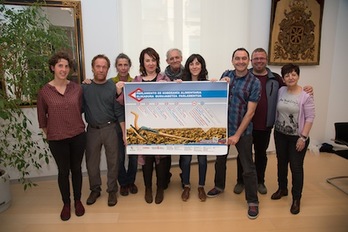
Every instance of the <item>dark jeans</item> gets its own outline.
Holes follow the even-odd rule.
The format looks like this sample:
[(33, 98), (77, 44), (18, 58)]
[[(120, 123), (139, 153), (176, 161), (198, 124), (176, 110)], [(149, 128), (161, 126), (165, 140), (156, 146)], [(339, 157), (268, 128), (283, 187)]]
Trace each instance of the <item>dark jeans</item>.
[(126, 186), (130, 184), (134, 184), (136, 176), (137, 170), (137, 155), (128, 155), (128, 168), (125, 167), (126, 155), (126, 153), (123, 139), (122, 132), (118, 133), (119, 153), (119, 166), (118, 181), (121, 187), (122, 186)]
[(288, 175), (288, 165), (290, 162), (290, 168), (292, 175), (292, 191), (291, 189), (293, 199), (297, 200), (301, 199), (303, 187), (304, 173), (303, 166), (304, 162), (304, 158), (309, 144), (309, 138), (306, 142), (305, 147), (302, 151), (298, 152), (296, 149), (296, 144), (299, 137), (297, 136), (286, 135), (276, 131), (275, 130), (274, 135), (277, 157), (278, 184), (279, 188), (284, 190), (287, 189), (288, 181), (287, 177)]
[(69, 176), (71, 171), (73, 192), (74, 196), (74, 200), (81, 200), (82, 176), (81, 165), (85, 149), (86, 143), (86, 134), (84, 131), (83, 133), (71, 138), (55, 141), (49, 141), (49, 146), (58, 168), (58, 183), (63, 203), (70, 203), (70, 187)]
[[(192, 155), (183, 155), (181, 156), (180, 157), (180, 167), (182, 171), (182, 176), (183, 184), (186, 185), (190, 185), (190, 171), (191, 165)], [(198, 165), (199, 173), (199, 186), (204, 186), (205, 184), (207, 168), (207, 156), (205, 155), (199, 155), (197, 156), (199, 167)]]
[[(256, 168), (258, 183), (259, 184), (264, 184), (265, 180), (265, 173), (268, 159), (267, 156), (267, 150), (269, 145), (271, 133), (271, 129), (265, 131), (257, 130), (253, 130), (253, 134), (254, 156), (254, 160)], [(239, 183), (244, 184), (243, 179), (242, 172), (243, 174), (243, 169), (238, 155), (237, 160), (237, 183)]]
[(169, 156), (162, 158), (161, 162), (162, 161), (166, 163), (166, 172), (167, 174), (166, 179), (167, 181), (166, 185), (168, 185), (170, 181), (172, 175), (170, 171), (171, 167), (171, 164), (172, 160), (171, 155), (167, 155)]
[[(257, 177), (256, 170), (252, 155), (252, 135), (248, 135), (244, 136), (241, 136), (239, 141), (236, 145), (242, 167), (243, 167), (243, 181), (245, 185), (245, 193), (246, 199), (248, 203), (254, 203), (258, 204), (257, 187)], [(221, 190), (225, 190), (226, 174), (226, 168), (227, 154), (222, 156), (217, 156), (215, 164), (215, 179), (214, 177), (215, 188)]]
[(165, 189), (167, 178), (167, 164), (165, 160), (166, 157), (161, 158), (159, 163), (157, 165), (156, 163), (156, 159), (154, 155), (145, 155), (144, 157), (145, 163), (142, 167), (144, 182), (146, 188), (151, 188), (152, 186), (152, 178), (154, 166), (155, 166), (156, 176), (156, 182), (157, 188)]

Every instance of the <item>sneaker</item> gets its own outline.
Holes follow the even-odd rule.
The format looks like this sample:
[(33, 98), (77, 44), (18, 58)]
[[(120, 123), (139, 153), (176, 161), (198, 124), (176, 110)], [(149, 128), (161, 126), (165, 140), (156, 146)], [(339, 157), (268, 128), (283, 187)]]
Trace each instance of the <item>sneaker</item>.
[(74, 205), (75, 207), (75, 212), (76, 216), (83, 216), (85, 213), (85, 209), (81, 201), (80, 200), (76, 200)]
[(263, 182), (262, 184), (258, 184), (258, 191), (259, 193), (265, 195), (263, 194), (267, 194), (267, 189), (265, 185), (264, 184)]
[(216, 197), (222, 193), (224, 191), (221, 191), (217, 189), (214, 187), (214, 188), (210, 190), (207, 194), (207, 197), (212, 197), (210, 198), (215, 197)]
[(70, 203), (66, 203), (68, 204), (64, 204), (64, 205), (61, 212), (60, 216), (62, 221), (66, 221), (70, 219), (71, 215), (71, 208)]
[(238, 183), (237, 183), (234, 188), (234, 190), (233, 190), (235, 194), (239, 194), (243, 192), (244, 188), (244, 184)]
[(259, 211), (259, 207), (257, 206), (250, 206), (249, 204), (248, 211), (248, 218), (251, 219), (256, 219), (258, 217)]

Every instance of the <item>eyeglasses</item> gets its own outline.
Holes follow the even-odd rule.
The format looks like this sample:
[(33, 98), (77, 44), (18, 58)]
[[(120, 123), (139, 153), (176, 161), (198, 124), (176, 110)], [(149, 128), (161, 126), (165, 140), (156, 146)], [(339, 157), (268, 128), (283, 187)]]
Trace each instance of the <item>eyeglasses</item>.
[(267, 59), (264, 57), (255, 57), (257, 58), (253, 58), (252, 61), (264, 61)]

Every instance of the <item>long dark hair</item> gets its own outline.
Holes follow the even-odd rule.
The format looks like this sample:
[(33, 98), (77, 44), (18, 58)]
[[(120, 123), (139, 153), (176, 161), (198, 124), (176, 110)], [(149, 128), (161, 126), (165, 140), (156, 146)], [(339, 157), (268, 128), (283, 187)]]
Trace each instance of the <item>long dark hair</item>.
[(142, 76), (146, 76), (147, 75), (144, 64), (144, 57), (146, 53), (148, 55), (157, 61), (157, 65), (156, 72), (157, 74), (161, 71), (160, 66), (160, 59), (159, 55), (153, 48), (149, 47), (143, 50), (142, 51), (139, 58), (140, 68), (140, 70), (139, 70)]
[(201, 65), (201, 71), (198, 76), (198, 81), (204, 81), (208, 80), (208, 72), (206, 68), (206, 63), (203, 57), (199, 54), (192, 54), (186, 61), (184, 69), (183, 81), (192, 81), (192, 76), (190, 71), (189, 68), (190, 62), (191, 64), (194, 60), (195, 58)]

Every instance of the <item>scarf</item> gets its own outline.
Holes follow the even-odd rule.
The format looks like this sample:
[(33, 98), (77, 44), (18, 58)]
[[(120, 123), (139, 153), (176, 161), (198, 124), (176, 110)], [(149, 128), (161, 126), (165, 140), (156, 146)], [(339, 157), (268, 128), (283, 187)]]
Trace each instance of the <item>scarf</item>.
[(183, 75), (184, 67), (181, 65), (179, 72), (175, 73), (171, 70), (170, 66), (168, 65), (165, 70), (165, 75), (169, 77), (171, 80), (172, 81), (178, 79), (182, 79)]

